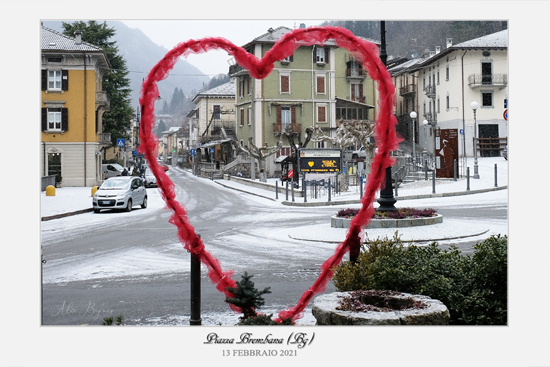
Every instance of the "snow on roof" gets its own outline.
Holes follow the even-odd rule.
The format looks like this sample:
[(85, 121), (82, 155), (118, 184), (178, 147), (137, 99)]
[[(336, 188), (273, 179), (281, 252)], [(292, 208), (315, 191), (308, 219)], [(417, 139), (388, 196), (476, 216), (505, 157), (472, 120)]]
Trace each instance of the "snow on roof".
[(88, 43), (82, 41), (80, 44), (77, 44), (75, 38), (64, 35), (46, 27), (42, 26), (41, 33), (41, 47), (42, 51), (52, 50), (53, 51), (75, 51), (102, 52), (102, 49), (98, 47)]
[(508, 31), (506, 28), (505, 30), (467, 41), (451, 46), (451, 48), (508, 48)]

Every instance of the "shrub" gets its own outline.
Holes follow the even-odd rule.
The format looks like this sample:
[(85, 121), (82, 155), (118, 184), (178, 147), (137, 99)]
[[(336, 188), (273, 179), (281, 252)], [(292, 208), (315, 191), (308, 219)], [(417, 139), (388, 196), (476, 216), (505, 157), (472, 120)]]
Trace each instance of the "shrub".
[(344, 262), (334, 269), (333, 283), (341, 291), (367, 290), (371, 289), (386, 290), (425, 295), (441, 301), (448, 307), (451, 317), (450, 324), (489, 325), (505, 325), (507, 321), (507, 236), (493, 236), (475, 245), (473, 255), (462, 255), (459, 249), (454, 246), (447, 250), (441, 250), (435, 242), (424, 247), (412, 246), (405, 247), (396, 234), (393, 239), (369, 241), (364, 245), (356, 263)]
[[(436, 210), (431, 208), (422, 209), (408, 208), (400, 208), (396, 211), (392, 211), (384, 212), (376, 211), (373, 215), (373, 219), (400, 219), (409, 218), (428, 217), (432, 217), (436, 215)], [(342, 209), (337, 212), (336, 216), (346, 218), (352, 218), (357, 215), (360, 209), (350, 208), (345, 208), (347, 209)]]

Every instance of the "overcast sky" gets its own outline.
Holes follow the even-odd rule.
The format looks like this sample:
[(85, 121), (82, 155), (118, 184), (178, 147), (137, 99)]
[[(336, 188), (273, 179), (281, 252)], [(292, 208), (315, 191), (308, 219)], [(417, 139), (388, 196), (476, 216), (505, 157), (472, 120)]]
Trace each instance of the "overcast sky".
[[(292, 29), (298, 28), (302, 22), (307, 26), (320, 25), (324, 20), (290, 20), (285, 20), (160, 20), (122, 20), (128, 27), (139, 29), (155, 43), (170, 50), (179, 43), (192, 39), (200, 39), (208, 37), (223, 37), (238, 46), (242, 46), (257, 37), (266, 33), (270, 27), (274, 29), (280, 26), (285, 26)], [(232, 57), (223, 51), (211, 51), (201, 55), (192, 54), (186, 59), (204, 73), (210, 76), (228, 72), (228, 60)]]

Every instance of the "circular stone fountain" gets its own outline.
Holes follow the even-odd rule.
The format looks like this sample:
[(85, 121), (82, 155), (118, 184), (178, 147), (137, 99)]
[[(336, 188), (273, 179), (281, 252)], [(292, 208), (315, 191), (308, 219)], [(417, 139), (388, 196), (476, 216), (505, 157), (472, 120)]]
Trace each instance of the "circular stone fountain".
[[(406, 218), (404, 219), (372, 219), (370, 223), (366, 227), (367, 229), (380, 228), (400, 228), (429, 225), (443, 222), (443, 215), (437, 214), (432, 217)], [(332, 216), (331, 219), (331, 227), (336, 228), (349, 228), (352, 218), (347, 218)]]
[[(361, 303), (371, 305), (373, 309), (381, 307), (382, 303), (390, 311), (345, 311), (337, 309), (341, 306), (340, 300), (344, 297), (350, 297), (353, 292), (336, 292), (319, 296), (314, 299), (312, 312), (317, 321), (316, 325), (447, 325), (451, 317), (446, 306), (441, 302), (426, 296), (395, 292), (381, 295), (375, 291), (371, 293), (367, 291), (362, 291), (366, 293), (359, 298)], [(422, 304), (424, 308), (413, 307), (401, 309), (412, 303), (417, 304)]]

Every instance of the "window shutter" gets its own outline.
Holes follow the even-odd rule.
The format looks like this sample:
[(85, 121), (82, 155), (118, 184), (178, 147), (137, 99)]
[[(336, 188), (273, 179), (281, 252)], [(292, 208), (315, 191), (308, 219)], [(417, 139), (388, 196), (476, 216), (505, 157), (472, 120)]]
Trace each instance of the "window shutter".
[(289, 91), (289, 76), (283, 75), (281, 77), (281, 92), (284, 93), (288, 93)]
[(359, 85), (359, 97), (361, 100), (362, 103), (363, 91), (363, 85), (361, 82)]
[(69, 125), (68, 116), (68, 108), (62, 108), (61, 111), (61, 128), (64, 132), (68, 131), (68, 123)]
[(324, 49), (324, 61), (327, 65), (329, 62), (329, 49), (330, 48), (326, 47)]
[(47, 131), (47, 108), (42, 108), (41, 111), (41, 119), (42, 131)]
[(317, 79), (317, 92), (318, 94), (322, 94), (325, 93), (324, 82), (325, 82), (325, 78), (322, 76), (318, 76)]
[(325, 111), (325, 107), (323, 106), (318, 106), (318, 122), (326, 122)]
[(313, 58), (313, 62), (316, 63), (317, 61), (317, 50), (315, 45), (313, 48), (313, 54), (312, 52)]
[(62, 70), (62, 90), (64, 91), (68, 91), (68, 85), (69, 79), (68, 74), (68, 70)]
[(244, 109), (241, 109), (240, 112), (240, 126), (243, 126), (244, 124)]
[(293, 63), (293, 55), (290, 55), (289, 59), (291, 63), (292, 61)]
[(276, 131), (278, 132), (282, 132), (282, 108), (281, 106), (277, 106), (276, 109)]
[(41, 89), (42, 91), (46, 91), (47, 89), (48, 81), (47, 74), (47, 70), (42, 70), (41, 79)]
[(247, 94), (250, 94), (250, 88), (251, 78), (249, 77), (247, 77)]
[(355, 85), (353, 84), (351, 84), (351, 100), (354, 101), (355, 99)]
[(297, 107), (293, 106), (291, 108), (291, 124), (294, 132), (295, 130), (296, 132), (296, 108)]

